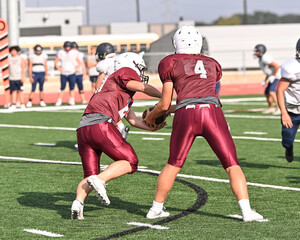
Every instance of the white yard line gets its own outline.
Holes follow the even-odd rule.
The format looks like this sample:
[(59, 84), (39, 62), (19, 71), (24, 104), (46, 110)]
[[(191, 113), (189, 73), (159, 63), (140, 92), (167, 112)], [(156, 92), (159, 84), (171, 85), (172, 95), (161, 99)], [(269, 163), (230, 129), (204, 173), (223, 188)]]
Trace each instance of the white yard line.
[(138, 226), (147, 227), (152, 229), (165, 230), (169, 229), (169, 227), (165, 227), (160, 225), (154, 225), (146, 223), (136, 222), (129, 222), (126, 224), (131, 225)]
[(46, 236), (49, 237), (64, 237), (64, 235), (50, 232), (45, 231), (41, 230), (33, 229), (24, 229), (24, 231), (35, 234), (40, 235)]
[[(50, 163), (55, 164), (76, 165), (81, 165), (81, 163), (79, 162), (56, 161), (52, 160), (47, 160), (28, 158), (14, 157), (0, 156), (0, 159), (13, 160), (24, 161), (29, 162)], [(208, 181), (214, 182), (229, 183), (229, 180), (225, 179), (220, 179), (207, 177), (191, 175), (181, 174), (176, 175), (179, 177), (190, 179), (194, 179)], [(300, 188), (295, 188), (282, 186), (270, 185), (266, 184), (254, 183), (247, 182), (247, 185), (265, 188), (270, 188), (284, 190), (296, 191), (300, 191)], [(142, 166), (138, 168), (139, 173), (140, 172), (160, 174), (160, 171), (144, 169), (146, 167)], [(102, 166), (100, 167), (104, 167), (106, 166)]]
[[(21, 125), (1, 124), (0, 123), (0, 127), (16, 128), (33, 129), (53, 130), (61, 130), (72, 131), (76, 131), (76, 128), (55, 127), (35, 126)], [(260, 138), (256, 137), (238, 136), (232, 136), (233, 139), (249, 140), (264, 141), (271, 141), (280, 142), (281, 140), (281, 138)], [(171, 134), (172, 133), (153, 132), (134, 131), (130, 131), (130, 134), (143, 135), (162, 136), (170, 136)], [(294, 142), (300, 142), (300, 140), (295, 139)], [(201, 138), (203, 137), (199, 137), (197, 138)]]
[(166, 139), (164, 138), (151, 138), (143, 137), (142, 140), (146, 140), (155, 141), (161, 141)]
[(244, 134), (257, 135), (264, 135), (268, 133), (266, 132), (244, 132)]

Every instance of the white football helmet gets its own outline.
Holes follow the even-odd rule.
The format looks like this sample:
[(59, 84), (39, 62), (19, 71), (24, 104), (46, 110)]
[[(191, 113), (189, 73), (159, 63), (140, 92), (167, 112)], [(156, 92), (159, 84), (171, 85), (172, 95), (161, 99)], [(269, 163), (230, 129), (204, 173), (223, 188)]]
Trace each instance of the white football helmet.
[(115, 60), (114, 63), (114, 70), (116, 71), (123, 67), (128, 67), (136, 71), (137, 73), (140, 77), (143, 83), (148, 83), (149, 79), (149, 77), (144, 75), (144, 73), (147, 69), (146, 65), (141, 55), (145, 53), (143, 51), (140, 56), (140, 54), (138, 54), (131, 52), (121, 53)]
[(202, 47), (202, 36), (198, 30), (195, 27), (187, 25), (178, 29), (174, 35), (173, 40), (173, 44), (175, 51), (176, 54), (200, 54)]

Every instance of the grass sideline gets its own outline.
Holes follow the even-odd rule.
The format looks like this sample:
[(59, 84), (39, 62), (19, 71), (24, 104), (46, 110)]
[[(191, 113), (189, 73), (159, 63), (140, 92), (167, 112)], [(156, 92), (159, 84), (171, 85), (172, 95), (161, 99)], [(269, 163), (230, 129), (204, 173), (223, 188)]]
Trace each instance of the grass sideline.
[[(93, 192), (87, 199), (84, 210), (85, 219), (81, 221), (70, 221), (70, 208), (75, 196), (76, 187), (83, 175), (82, 166), (34, 163), (0, 159), (1, 172), (0, 176), (1, 186), (0, 210), (1, 214), (0, 239), (44, 239), (48, 237), (25, 232), (24, 229), (37, 229), (65, 235), (62, 239), (98, 239), (137, 227), (126, 224), (130, 222), (138, 222), (152, 224), (158, 220), (148, 220), (144, 217), (152, 203), (157, 177), (138, 172), (133, 175), (127, 175), (109, 182), (107, 189), (112, 204), (107, 207), (100, 205)], [(300, 192), (248, 186), (252, 207), (271, 221), (260, 223), (256, 222), (244, 223), (239, 220), (225, 217), (230, 214), (240, 214), (239, 208), (228, 184), (201, 180), (179, 178), (199, 186), (208, 193), (208, 199), (205, 205), (195, 212), (179, 219), (163, 224), (168, 230), (149, 229), (123, 236), (121, 239), (300, 239), (299, 223), (300, 217), (299, 200)], [(295, 161), (288, 164), (284, 157), (284, 150), (279, 142), (235, 139), (239, 160), (248, 182), (300, 188), (299, 170), (300, 166), (300, 143), (295, 143)], [(12, 128), (0, 127), (0, 156), (4, 156), (67, 161), (68, 162), (80, 162), (80, 157), (74, 147), (76, 140), (76, 131)], [(255, 109), (266, 107), (265, 101), (248, 101), (249, 106), (238, 103), (223, 104), (223, 110), (243, 110), (236, 113), (229, 113), (240, 117), (226, 117), (233, 136), (253, 136), (243, 132), (266, 132), (263, 138), (281, 138), (281, 125), (279, 119), (248, 119), (241, 116), (262, 116), (261, 112), (248, 112), (249, 108)], [(7, 114), (0, 113), (0, 124), (8, 124), (76, 128), (82, 113), (69, 111), (54, 112), (22, 112)], [(220, 163), (204, 139), (196, 139), (181, 173), (191, 175), (222, 179), (228, 178)], [(167, 161), (170, 135), (159, 136), (163, 141), (152, 141), (142, 140), (143, 137), (150, 137), (142, 134), (130, 134), (128, 140), (136, 150), (141, 166), (146, 166), (150, 169), (160, 171)], [(197, 196), (192, 189), (180, 183), (176, 182), (165, 204), (172, 216), (185, 210), (195, 203)], [(158, 132), (171, 133), (172, 117), (169, 117), (167, 126)], [(55, 146), (35, 146), (36, 142), (47, 143), (55, 143)], [(111, 160), (104, 155), (100, 164), (110, 164)], [(136, 107), (135, 111), (142, 112), (146, 107)], [(263, 96), (241, 96), (245, 98)], [(131, 131), (142, 131), (131, 127)], [(299, 133), (296, 139), (300, 140)], [(223, 97), (229, 99), (234, 97)]]

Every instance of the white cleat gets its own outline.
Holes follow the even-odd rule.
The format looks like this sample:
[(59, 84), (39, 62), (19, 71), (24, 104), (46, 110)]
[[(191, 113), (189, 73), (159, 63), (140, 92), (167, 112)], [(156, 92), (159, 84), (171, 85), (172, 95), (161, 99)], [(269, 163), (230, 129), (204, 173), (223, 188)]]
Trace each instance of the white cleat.
[(70, 98), (70, 100), (68, 102), (69, 105), (74, 106), (75, 104), (75, 99), (74, 98)]
[(244, 212), (242, 213), (243, 217), (243, 221), (246, 222), (257, 221), (265, 219), (263, 217), (263, 216), (256, 212), (257, 211), (252, 210), (250, 211)]
[(46, 107), (47, 106), (44, 101), (41, 101), (40, 104), (41, 107)]
[(27, 108), (31, 108), (32, 106), (32, 102), (30, 101), (28, 101), (26, 105)]
[(55, 105), (57, 106), (61, 106), (62, 104), (62, 100), (63, 99), (59, 98), (56, 103)]
[(83, 214), (83, 209), (84, 205), (78, 200), (74, 200), (72, 204), (71, 211), (71, 219), (77, 219), (81, 220), (84, 219)]
[(158, 212), (156, 211), (152, 208), (151, 207), (147, 215), (146, 214), (146, 218), (150, 219), (154, 219), (163, 217), (167, 217), (171, 214), (168, 212), (164, 212), (166, 211), (162, 210)]
[(110, 203), (110, 201), (106, 193), (106, 186), (105, 182), (104, 182), (97, 177), (97, 175), (93, 175), (89, 177), (88, 176), (87, 182), (97, 193), (98, 199), (105, 205), (109, 205)]
[(263, 114), (268, 114), (273, 113), (277, 110), (274, 108), (268, 108), (262, 111)]
[(275, 111), (271, 114), (276, 115), (280, 115), (281, 113), (280, 109), (278, 108), (277, 107), (276, 111)]

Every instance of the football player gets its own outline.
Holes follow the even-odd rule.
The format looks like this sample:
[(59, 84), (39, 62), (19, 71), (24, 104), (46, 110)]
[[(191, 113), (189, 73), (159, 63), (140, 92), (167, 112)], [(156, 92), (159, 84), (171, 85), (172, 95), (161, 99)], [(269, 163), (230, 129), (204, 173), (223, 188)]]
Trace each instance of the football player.
[[(148, 127), (141, 119), (137, 118), (135, 114), (130, 108), (133, 102), (132, 98), (137, 91), (142, 92), (153, 97), (160, 98), (162, 93), (152, 86), (145, 83), (149, 79), (144, 74), (146, 67), (142, 57), (134, 53), (125, 53), (118, 56), (115, 61), (116, 70), (97, 90), (91, 98), (80, 121), (77, 133), (78, 150), (81, 157), (84, 173), (84, 179), (78, 184), (76, 200), (74, 200), (71, 209), (71, 218), (83, 219), (83, 208), (84, 200), (93, 188), (96, 192), (100, 201), (105, 205), (109, 205), (110, 201), (106, 193), (105, 183), (110, 180), (121, 176), (125, 174), (132, 174), (137, 170), (138, 158), (133, 148), (122, 136), (114, 124), (118, 122), (124, 117), (133, 126), (150, 131), (157, 130), (163, 127), (165, 122), (153, 128)], [(99, 174), (100, 170), (100, 157), (103, 152), (115, 161)]]
[[(102, 43), (97, 47), (96, 51), (96, 55), (97, 59), (99, 62), (96, 67), (97, 72), (98, 71), (99, 75), (97, 79), (96, 86), (97, 89), (101, 86), (114, 71), (114, 62), (117, 56), (113, 45), (109, 43)], [(124, 125), (124, 124), (121, 119), (117, 124), (116, 124), (124, 139), (126, 140), (128, 136), (130, 128), (129, 127)]]
[(75, 42), (71, 42), (71, 46), (73, 50), (77, 51), (78, 57), (81, 63), (78, 69), (75, 73), (76, 78), (75, 83), (77, 85), (82, 104), (86, 104), (87, 102), (85, 98), (85, 96), (83, 88), (83, 80), (85, 80), (86, 76), (86, 66), (84, 60), (84, 53), (79, 51), (79, 47), (77, 43)]
[(277, 106), (276, 87), (279, 79), (280, 79), (280, 67), (273, 59), (270, 55), (266, 53), (267, 50), (265, 45), (261, 44), (259, 44), (255, 46), (254, 51), (254, 56), (258, 58), (259, 65), (261, 70), (266, 74), (266, 78), (262, 84), (264, 87), (267, 83), (267, 86), (265, 90), (265, 94), (269, 106), (268, 109), (264, 110), (263, 113), (272, 113), (275, 115), (281, 114), (278, 105), (276, 110), (273, 106), (273, 102), (274, 102)]
[[(185, 162), (189, 151), (193, 143), (194, 139), (198, 136), (203, 136), (207, 141), (221, 162), (223, 167), (228, 174), (232, 190), (238, 202), (241, 209), (244, 221), (251, 221), (263, 219), (261, 215), (251, 209), (250, 205), (245, 177), (239, 165), (236, 153), (236, 149), (227, 125), (225, 118), (221, 109), (221, 103), (216, 93), (215, 86), (222, 76), (222, 72), (221, 67), (217, 61), (200, 53), (202, 42), (202, 37), (199, 31), (193, 26), (184, 26), (177, 30), (173, 38), (175, 53), (164, 58), (159, 64), (158, 70), (160, 78), (163, 84), (162, 97), (154, 109), (148, 114), (144, 120), (149, 126), (155, 126), (154, 121), (157, 117), (169, 112), (175, 112), (170, 143), (170, 155), (167, 164), (162, 171), (158, 179), (154, 201), (146, 217), (150, 219), (169, 216), (169, 213), (163, 210), (163, 205), (166, 198), (173, 185), (175, 179)], [(177, 106), (170, 106), (172, 99), (173, 87), (177, 94)]]
[(97, 88), (96, 87), (96, 85), (97, 79), (99, 74), (98, 73), (96, 69), (97, 62), (96, 59), (96, 51), (97, 47), (96, 46), (92, 46), (91, 49), (91, 54), (87, 56), (87, 62), (88, 72), (91, 84), (91, 89), (93, 93)]
[(55, 67), (60, 71), (61, 75), (60, 79), (61, 81), (61, 86), (58, 99), (56, 103), (56, 107), (62, 105), (62, 99), (63, 95), (66, 85), (67, 82), (69, 82), (69, 105), (75, 105), (75, 92), (74, 92), (76, 77), (75, 72), (80, 69), (79, 68), (81, 64), (80, 60), (79, 60), (77, 51), (71, 49), (72, 45), (70, 41), (66, 41), (63, 45), (63, 49), (59, 50), (57, 54), (57, 56), (55, 60)]
[(286, 150), (285, 155), (287, 162), (292, 162), (294, 158), (293, 148), (293, 144), (300, 122), (300, 38), (296, 45), (296, 58), (292, 58), (284, 63), (281, 68), (281, 72), (282, 76), (279, 82), (277, 90), (277, 94), (278, 104), (281, 111), (282, 135), (282, 145)]
[(29, 96), (29, 100), (25, 106), (29, 108), (32, 107), (32, 100), (35, 94), (37, 83), (39, 83), (40, 106), (45, 107), (46, 105), (44, 101), (44, 94), (43, 90), (44, 82), (47, 81), (47, 77), (48, 71), (47, 62), (48, 56), (47, 54), (43, 52), (43, 48), (41, 45), (37, 44), (33, 49), (34, 49), (34, 53), (30, 54), (29, 57), (29, 68), (28, 66), (29, 73), (29, 77), (30, 81), (32, 84), (32, 88), (31, 92)]

